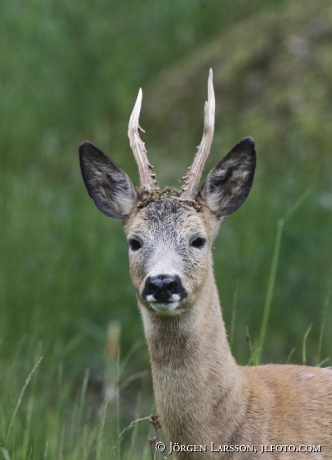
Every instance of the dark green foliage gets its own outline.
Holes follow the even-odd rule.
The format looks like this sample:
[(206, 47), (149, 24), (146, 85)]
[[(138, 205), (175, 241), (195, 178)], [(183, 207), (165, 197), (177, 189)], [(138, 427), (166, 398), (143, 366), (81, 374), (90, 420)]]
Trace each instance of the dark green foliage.
[[(215, 250), (215, 271), (229, 331), (234, 291), (238, 291), (233, 346), (238, 361), (246, 364), (249, 354), (245, 331), (247, 324), (254, 344), (258, 339), (278, 221), (310, 186), (315, 186), (310, 196), (285, 225), (262, 361), (285, 362), (294, 346), (293, 362), (302, 362), (302, 340), (311, 322), (313, 326), (306, 342), (308, 364), (315, 363), (325, 299), (331, 287), (332, 137), (332, 9), (329, 0), (288, 2), (259, 0), (249, 2), (240, 0), (150, 0), (34, 1), (2, 0), (0, 7), (0, 154), (0, 376), (0, 443), (2, 448), (20, 392), (38, 357), (44, 356), (25, 393), (7, 446), (13, 459), (14, 446), (24, 442), (20, 448), (24, 459), (33, 443), (38, 460), (44, 453), (46, 440), (55, 426), (54, 451), (58, 457), (63, 419), (69, 427), (77, 419), (69, 413), (79, 399), (86, 368), (90, 368), (89, 387), (94, 407), (100, 407), (98, 382), (104, 371), (104, 345), (108, 321), (118, 319), (122, 326), (122, 356), (144, 336), (128, 271), (127, 246), (119, 223), (105, 217), (95, 207), (85, 191), (78, 164), (78, 146), (85, 138), (97, 145), (129, 174), (136, 184), (138, 176), (126, 134), (129, 117), (140, 85), (144, 92), (141, 125), (148, 130), (144, 138), (161, 186), (172, 185), (185, 173), (201, 137), (208, 67), (214, 68), (217, 110), (216, 133), (207, 171), (242, 138), (250, 134), (256, 141), (258, 164), (254, 186), (244, 206), (224, 222)], [(125, 422), (132, 421), (138, 390), (149, 393), (148, 378), (137, 388), (130, 387), (122, 403), (127, 406)], [(149, 367), (146, 348), (140, 348), (128, 365), (128, 375)], [(27, 432), (29, 408), (34, 395), (33, 441)], [(323, 335), (320, 352), (321, 359), (331, 355), (331, 343)], [(332, 318), (329, 308), (325, 309), (326, 330), (330, 330)], [(49, 409), (49, 429), (39, 422)], [(92, 426), (97, 440), (100, 419)], [(73, 428), (73, 440), (80, 434)], [(61, 375), (61, 392), (57, 386)]]

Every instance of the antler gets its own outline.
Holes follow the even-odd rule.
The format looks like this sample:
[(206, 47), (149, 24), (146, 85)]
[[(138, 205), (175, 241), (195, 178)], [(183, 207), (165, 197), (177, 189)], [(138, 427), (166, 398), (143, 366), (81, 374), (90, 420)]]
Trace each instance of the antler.
[(150, 193), (154, 190), (159, 190), (159, 189), (153, 167), (149, 162), (147, 156), (147, 152), (145, 148), (145, 145), (140, 138), (139, 133), (139, 128), (143, 133), (144, 131), (139, 125), (139, 118), (142, 101), (142, 91), (140, 88), (136, 102), (129, 121), (128, 132), (128, 136), (130, 141), (130, 145), (134, 155), (139, 170), (140, 186), (141, 189)]
[(189, 167), (187, 175), (183, 177), (183, 184), (181, 188), (182, 191), (180, 197), (183, 200), (195, 200), (198, 190), (201, 177), (206, 160), (210, 152), (210, 148), (213, 140), (215, 115), (215, 100), (213, 84), (213, 74), (212, 69), (210, 69), (208, 81), (208, 100), (205, 104), (204, 109), (204, 128), (202, 140), (199, 146), (192, 165)]

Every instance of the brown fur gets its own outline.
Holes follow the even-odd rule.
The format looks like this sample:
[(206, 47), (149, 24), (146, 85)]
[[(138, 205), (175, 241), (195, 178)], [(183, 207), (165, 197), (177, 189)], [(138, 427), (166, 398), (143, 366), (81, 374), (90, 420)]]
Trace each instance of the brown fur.
[[(211, 247), (220, 223), (209, 210), (193, 215), (204, 225), (209, 236), (209, 250), (200, 268), (200, 275), (194, 282), (182, 315), (158, 316), (139, 295), (141, 282), (137, 275), (135, 263), (131, 260), (131, 272), (142, 316), (151, 362), (156, 405), (166, 437), (170, 441), (185, 445), (208, 445), (213, 441), (216, 445), (255, 445), (259, 452), (262, 445), (321, 445), (322, 452), (308, 453), (292, 453), (267, 452), (259, 456), (266, 459), (297, 458), (330, 459), (332, 450), (332, 370), (302, 366), (270, 365), (251, 367), (241, 367), (236, 364), (229, 348), (212, 268)], [(195, 452), (174, 454), (175, 459), (224, 458), (255, 459), (257, 454), (249, 453)], [(125, 229), (127, 236), (135, 225), (144, 229), (148, 222), (143, 214), (137, 213), (129, 219)], [(191, 211), (184, 208), (183, 213), (189, 215), (183, 219), (189, 219)]]
[[(209, 173), (206, 183), (195, 201), (183, 201), (172, 193), (146, 193), (136, 189), (123, 171), (90, 143), (84, 142), (80, 148), (82, 174), (90, 195), (105, 214), (122, 221), (129, 244), (130, 271), (143, 321), (150, 356), (156, 405), (167, 440), (184, 446), (197, 445), (207, 446), (207, 452), (182, 452), (174, 454), (175, 460), (208, 459), (256, 459), (263, 445), (321, 446), (321, 452), (264, 452), (259, 457), (268, 460), (283, 458), (300, 460), (309, 458), (316, 460), (332, 458), (332, 370), (308, 367), (271, 365), (253, 367), (241, 367), (236, 364), (229, 347), (213, 272), (212, 247), (223, 216), (235, 211), (247, 197), (252, 183), (256, 159), (253, 139), (245, 138)], [(171, 296), (165, 301), (153, 293), (149, 279), (160, 280), (166, 277), (181, 282), (176, 298)], [(211, 441), (216, 446), (255, 446), (258, 452), (211, 452)], [(196, 239), (203, 240), (205, 244), (192, 244)], [(143, 292), (150, 285), (149, 296)]]

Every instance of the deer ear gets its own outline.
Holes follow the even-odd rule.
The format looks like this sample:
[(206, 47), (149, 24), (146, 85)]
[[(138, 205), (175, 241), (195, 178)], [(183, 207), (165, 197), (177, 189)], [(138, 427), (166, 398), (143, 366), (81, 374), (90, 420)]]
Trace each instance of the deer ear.
[(202, 189), (201, 193), (210, 209), (216, 212), (217, 217), (222, 217), (232, 213), (240, 207), (247, 197), (251, 188), (254, 176), (256, 160), (255, 144), (253, 138), (247, 137), (239, 142), (210, 172)]
[(80, 163), (81, 171), (85, 185), (91, 198), (93, 199), (98, 209), (108, 216), (119, 220), (123, 220), (125, 216), (129, 214), (133, 206), (137, 196), (135, 187), (127, 174), (108, 157), (88, 141), (84, 141), (79, 147)]

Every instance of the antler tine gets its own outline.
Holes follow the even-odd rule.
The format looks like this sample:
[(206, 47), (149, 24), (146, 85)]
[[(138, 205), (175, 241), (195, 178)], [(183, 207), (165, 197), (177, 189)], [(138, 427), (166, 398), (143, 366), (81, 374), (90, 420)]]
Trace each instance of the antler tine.
[(213, 83), (213, 72), (210, 68), (208, 82), (208, 100), (205, 104), (204, 109), (204, 128), (202, 140), (199, 146), (192, 165), (189, 167), (187, 175), (183, 177), (183, 184), (181, 188), (182, 192), (180, 198), (183, 200), (195, 200), (198, 192), (201, 177), (206, 160), (210, 152), (210, 148), (213, 140), (215, 116), (215, 99)]
[(128, 130), (128, 136), (130, 141), (130, 145), (134, 155), (139, 170), (140, 186), (141, 189), (150, 193), (154, 190), (158, 190), (159, 188), (155, 178), (156, 176), (154, 172), (153, 167), (149, 162), (147, 156), (147, 152), (145, 148), (145, 145), (142, 141), (139, 134), (139, 128), (143, 133), (144, 131), (139, 124), (139, 118), (142, 102), (142, 91), (140, 88), (136, 102), (129, 121)]

